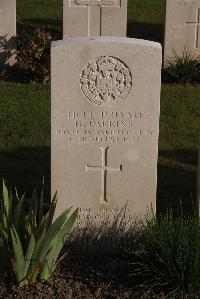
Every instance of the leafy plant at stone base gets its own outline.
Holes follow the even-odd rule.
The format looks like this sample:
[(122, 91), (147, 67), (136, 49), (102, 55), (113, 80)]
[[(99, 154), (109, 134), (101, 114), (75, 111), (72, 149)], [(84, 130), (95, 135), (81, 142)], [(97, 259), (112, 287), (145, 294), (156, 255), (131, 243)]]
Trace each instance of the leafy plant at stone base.
[(17, 48), (16, 52), (17, 56), (17, 63), (15, 67), (16, 77), (18, 74), (18, 80), (28, 82), (45, 83), (49, 81), (50, 77), (50, 46), (52, 41), (52, 37), (50, 33), (38, 28), (31, 33), (27, 33), (23, 32), (18, 35), (16, 40), (17, 42)]
[(167, 295), (174, 296), (183, 296), (186, 294), (199, 294), (200, 290), (200, 224), (198, 219), (193, 216), (184, 216), (181, 211), (180, 216), (173, 216), (171, 211), (166, 214), (157, 218), (151, 218), (147, 219), (135, 245), (132, 248), (129, 244), (129, 248), (126, 252), (130, 260), (129, 269), (130, 276), (133, 280), (134, 285), (138, 285), (138, 289), (143, 292), (147, 291), (151, 291), (159, 294), (163, 292)]
[(172, 58), (168, 59), (167, 63), (167, 67), (163, 70), (163, 74), (164, 82), (169, 83), (181, 84), (196, 83), (200, 83), (200, 56), (196, 57), (192, 56), (190, 52), (184, 50), (182, 55), (180, 57), (173, 49), (173, 54)]
[(0, 267), (0, 279), (3, 279), (5, 275), (8, 266), (9, 260), (9, 255), (8, 251), (9, 245), (9, 236), (10, 234), (9, 229), (11, 214), (10, 205), (11, 207), (11, 196), (9, 196), (8, 191), (3, 181), (3, 197), (1, 201), (0, 202), (0, 254), (1, 258)]
[(10, 196), (5, 184), (3, 182), (3, 197), (1, 213), (1, 219), (7, 219), (6, 225), (1, 221), (1, 227), (6, 227), (2, 240), (3, 247), (7, 258), (3, 271), (7, 267), (10, 261), (15, 276), (19, 286), (30, 284), (49, 279), (60, 260), (58, 258), (61, 250), (68, 239), (78, 213), (78, 209), (76, 210), (70, 215), (71, 209), (68, 209), (53, 223), (52, 224), (57, 201), (55, 195), (46, 213), (45, 214), (43, 207), (44, 207), (43, 190), (39, 199), (35, 190), (32, 199), (28, 201), (29, 208), (27, 212), (25, 205), (25, 199), (24, 195), (20, 198), (19, 198), (16, 190), (17, 199), (17, 203), (14, 208), (13, 202), (13, 198)]

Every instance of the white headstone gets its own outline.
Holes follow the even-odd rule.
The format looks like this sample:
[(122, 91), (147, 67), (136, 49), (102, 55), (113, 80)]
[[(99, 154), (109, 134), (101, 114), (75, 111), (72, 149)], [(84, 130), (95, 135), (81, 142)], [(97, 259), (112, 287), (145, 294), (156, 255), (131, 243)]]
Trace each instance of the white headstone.
[(142, 217), (151, 207), (155, 212), (156, 202), (157, 168), (160, 98), (161, 46), (157, 43), (135, 39), (121, 38), (95, 37), (97, 38), (76, 38), (53, 42), (52, 47), (52, 161), (52, 193), (58, 191), (58, 202), (56, 215), (60, 214), (65, 208), (72, 206), (81, 208), (83, 213), (98, 213), (100, 218), (111, 212), (117, 212), (127, 203), (127, 211)]
[(127, 24), (127, 0), (64, 0), (64, 12), (64, 16), (63, 33), (64, 37), (70, 37), (93, 36), (126, 36)]
[(12, 39), (16, 34), (16, 0), (0, 0), (0, 64), (5, 64), (12, 65), (14, 62), (14, 56), (10, 55), (10, 51), (13, 47), (13, 43)]
[(164, 57), (165, 65), (167, 65), (167, 60), (173, 56), (173, 49), (179, 56), (183, 56), (183, 51), (189, 51), (194, 56), (200, 55), (200, 0), (166, 0), (166, 13), (165, 30), (165, 34)]

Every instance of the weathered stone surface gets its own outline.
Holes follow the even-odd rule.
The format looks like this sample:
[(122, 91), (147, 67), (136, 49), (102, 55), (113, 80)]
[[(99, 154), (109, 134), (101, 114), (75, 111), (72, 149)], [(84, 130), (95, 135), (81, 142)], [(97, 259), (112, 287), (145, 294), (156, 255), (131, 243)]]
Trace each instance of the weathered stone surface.
[(110, 213), (116, 213), (127, 203), (128, 212), (142, 217), (151, 207), (155, 212), (156, 202), (157, 166), (159, 123), (160, 90), (161, 56), (161, 46), (157, 43), (134, 39), (124, 38), (99, 37), (94, 38), (74, 38), (52, 43), (52, 193), (58, 191), (58, 203), (56, 216), (69, 206), (80, 207), (83, 215), (98, 213), (97, 219), (102, 219)]
[(194, 56), (200, 55), (200, 0), (166, 0), (166, 11), (165, 32), (165, 36), (164, 57), (165, 65), (167, 65), (167, 59), (173, 56), (173, 50), (181, 56), (184, 50), (190, 52)]
[(13, 38), (16, 34), (16, 0), (0, 0), (0, 63), (1, 65), (8, 64), (6, 65), (11, 65), (13, 64), (15, 60), (13, 55), (11, 55), (11, 49), (14, 47)]
[(63, 33), (64, 37), (72, 37), (95, 36), (126, 36), (127, 24), (127, 0), (64, 0), (63, 4), (64, 6), (63, 18), (64, 22), (63, 27)]

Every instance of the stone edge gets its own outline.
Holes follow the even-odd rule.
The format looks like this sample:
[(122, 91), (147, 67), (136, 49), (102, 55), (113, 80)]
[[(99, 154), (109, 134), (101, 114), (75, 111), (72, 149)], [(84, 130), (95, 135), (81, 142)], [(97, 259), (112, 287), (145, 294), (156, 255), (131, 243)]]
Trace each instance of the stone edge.
[(146, 46), (150, 46), (156, 48), (162, 48), (161, 44), (157, 42), (150, 41), (141, 39), (130, 38), (124, 37), (111, 37), (107, 36), (105, 37), (81, 37), (65, 38), (62, 40), (55, 41), (51, 43), (51, 47), (56, 47), (65, 45), (70, 44), (77, 44), (82, 43), (82, 44), (90, 42), (95, 44), (100, 43), (109, 43), (128, 44)]

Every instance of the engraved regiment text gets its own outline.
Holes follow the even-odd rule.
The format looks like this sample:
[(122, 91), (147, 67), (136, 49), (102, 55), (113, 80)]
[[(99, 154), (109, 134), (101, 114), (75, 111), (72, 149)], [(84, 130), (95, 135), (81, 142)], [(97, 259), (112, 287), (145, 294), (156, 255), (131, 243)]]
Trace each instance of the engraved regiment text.
[(147, 121), (148, 117), (145, 112), (140, 111), (130, 112), (125, 112), (87, 111), (70, 111), (66, 112), (64, 121), (66, 124), (64, 128), (58, 128), (56, 131), (56, 135), (61, 138), (65, 138), (66, 142), (77, 143), (92, 143), (96, 142), (103, 143), (103, 142), (110, 143), (137, 143), (142, 141), (153, 136), (153, 130), (146, 125), (143, 124)]

